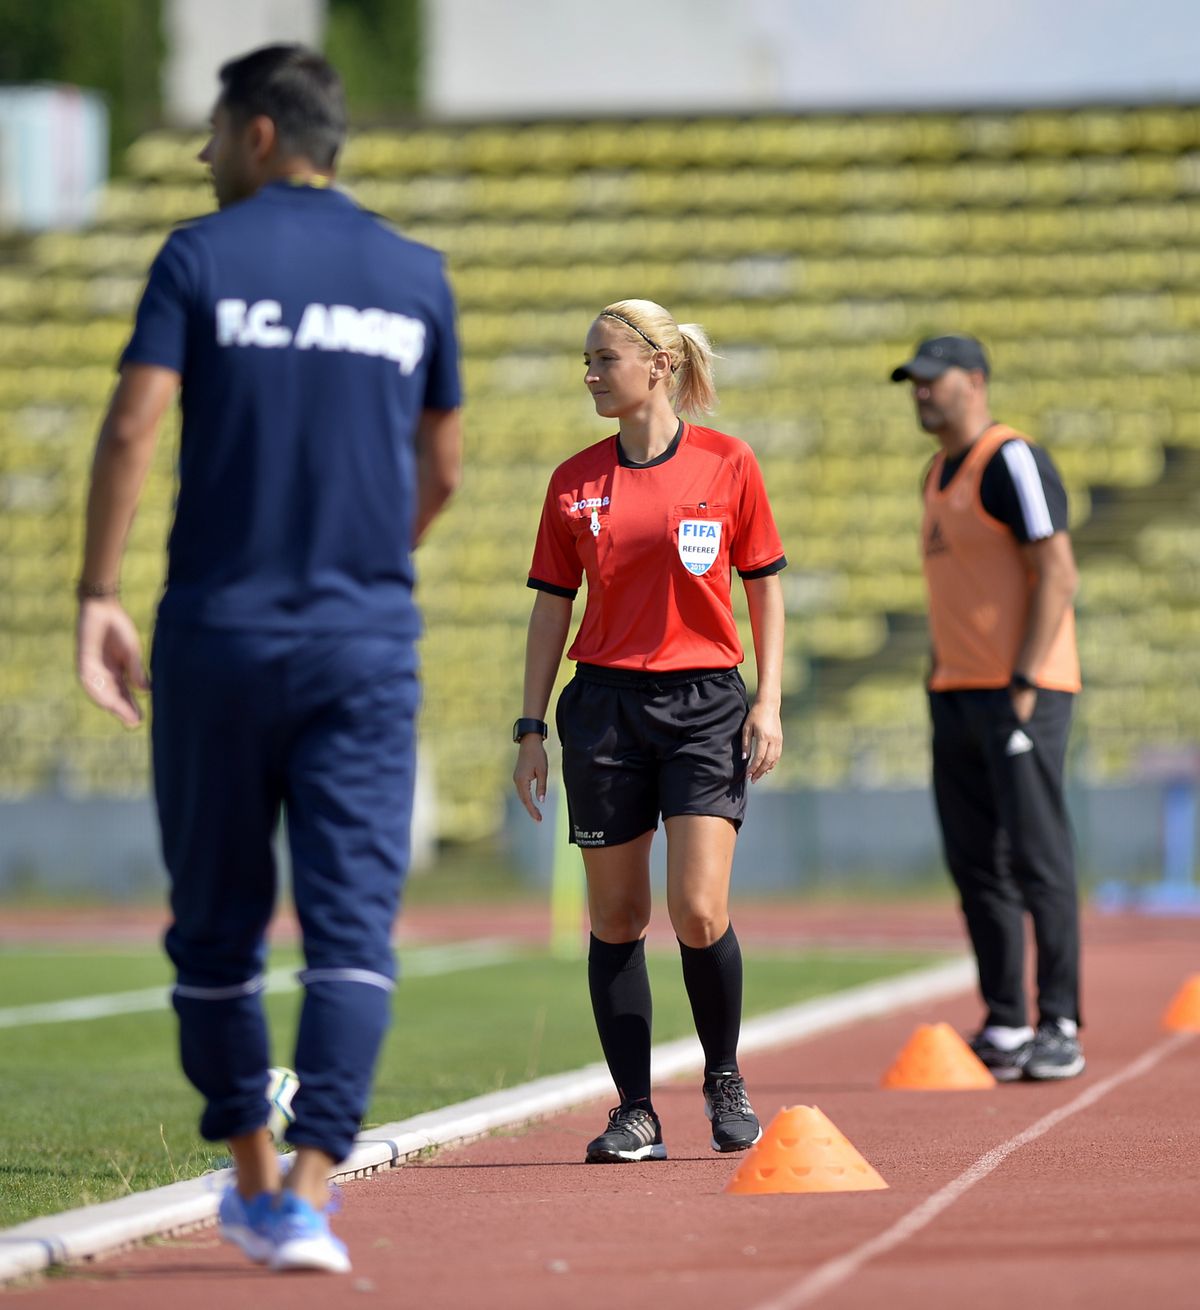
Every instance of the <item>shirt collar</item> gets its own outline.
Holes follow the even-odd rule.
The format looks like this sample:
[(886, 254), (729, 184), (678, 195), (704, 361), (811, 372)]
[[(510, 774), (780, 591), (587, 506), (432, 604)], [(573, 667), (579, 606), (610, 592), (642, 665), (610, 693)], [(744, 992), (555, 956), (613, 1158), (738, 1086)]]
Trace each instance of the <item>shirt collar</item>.
[(660, 455), (645, 463), (638, 463), (629, 459), (621, 445), (619, 435), (615, 438), (619, 465), (624, 468), (639, 469), (651, 468), (666, 462), (675, 455), (681, 443), (685, 428), (684, 420), (679, 419), (676, 432), (670, 444)]

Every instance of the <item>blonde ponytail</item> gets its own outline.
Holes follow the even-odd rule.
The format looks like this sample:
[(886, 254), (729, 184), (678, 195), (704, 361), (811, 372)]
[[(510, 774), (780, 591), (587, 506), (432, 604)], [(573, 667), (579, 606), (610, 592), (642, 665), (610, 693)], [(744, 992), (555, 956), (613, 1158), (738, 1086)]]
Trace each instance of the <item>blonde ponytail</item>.
[(713, 350), (707, 334), (698, 323), (679, 324), (682, 360), (675, 366), (673, 394), (677, 410), (697, 415), (708, 415), (717, 408), (717, 396), (713, 375)]

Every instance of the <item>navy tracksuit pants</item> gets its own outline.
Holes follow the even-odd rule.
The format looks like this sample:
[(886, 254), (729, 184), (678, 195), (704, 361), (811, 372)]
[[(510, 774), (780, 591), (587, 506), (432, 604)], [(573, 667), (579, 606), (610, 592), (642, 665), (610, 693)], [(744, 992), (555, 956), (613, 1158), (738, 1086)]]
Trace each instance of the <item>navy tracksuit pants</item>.
[(1072, 837), (1063, 792), (1065, 754), (1074, 698), (1069, 692), (1039, 691), (1034, 712), (1027, 724), (1018, 723), (1007, 689), (934, 692), (929, 694), (933, 731), (933, 783), (947, 863), (956, 885), (976, 958), (988, 1025), (1022, 1027), (1028, 1022), (1025, 992), (1025, 913), (1032, 919), (1037, 955), (1038, 1018), (1079, 1020), (1080, 948), (1078, 900)]
[(390, 938), (408, 864), (414, 769), (414, 726), (419, 694), (412, 641), (362, 633), (288, 635), (159, 625), (152, 656), (154, 781), (173, 920), (165, 942), (178, 976), (174, 995), (184, 1072), (207, 1101), (199, 1126), (205, 1139), (220, 1140), (252, 1131), (266, 1123), (265, 1076), (271, 1059), (261, 1001), (266, 933), (277, 895), (272, 843), (282, 809), (286, 819), (295, 906), (303, 935), (305, 992), (293, 1062), (300, 1080), (288, 1141), (318, 1147), (340, 1162), (349, 1154), (365, 1111), (378, 1052), (389, 1021), (396, 966)]

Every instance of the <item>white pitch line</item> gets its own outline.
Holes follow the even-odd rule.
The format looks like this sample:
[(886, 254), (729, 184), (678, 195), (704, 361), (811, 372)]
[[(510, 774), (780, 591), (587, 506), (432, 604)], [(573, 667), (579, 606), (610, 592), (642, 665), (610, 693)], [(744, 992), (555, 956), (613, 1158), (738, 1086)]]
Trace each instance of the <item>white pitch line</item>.
[(974, 1186), (989, 1176), (1012, 1154), (1041, 1137), (1067, 1119), (1093, 1105), (1115, 1088), (1144, 1074), (1194, 1036), (1190, 1031), (1172, 1035), (1122, 1069), (1088, 1088), (1073, 1100), (1047, 1115), (1013, 1138), (985, 1153), (961, 1174), (883, 1232), (852, 1250), (823, 1264), (778, 1297), (755, 1306), (753, 1310), (799, 1310), (845, 1282), (863, 1268), (869, 1261), (898, 1247), (930, 1224)]
[[(32, 1221), (0, 1232), (0, 1283), (51, 1266), (89, 1258), (150, 1236), (173, 1232), (214, 1219), (220, 1191), (232, 1176), (229, 1170)], [(515, 1126), (612, 1093), (611, 1076), (602, 1062), (554, 1075), (365, 1131), (333, 1176), (342, 1182), (399, 1164), (433, 1147), (460, 1144), (499, 1129)], [(740, 1049), (760, 1049), (799, 1040), (833, 1028), (969, 990), (975, 976), (973, 962), (964, 957), (879, 982), (864, 984), (830, 997), (803, 1002), (746, 1022)], [(653, 1047), (655, 1081), (689, 1070), (703, 1069), (703, 1053), (694, 1036)]]
[[(0, 1008), (0, 1029), (98, 1019), (128, 1014), (170, 1010), (171, 987), (155, 987), (124, 992), (66, 999), (61, 1001)], [(516, 947), (499, 939), (481, 939), (402, 952), (401, 978), (433, 976), (512, 961), (518, 953)], [(298, 990), (300, 986), (295, 969), (281, 967), (266, 974), (266, 990), (274, 995)]]

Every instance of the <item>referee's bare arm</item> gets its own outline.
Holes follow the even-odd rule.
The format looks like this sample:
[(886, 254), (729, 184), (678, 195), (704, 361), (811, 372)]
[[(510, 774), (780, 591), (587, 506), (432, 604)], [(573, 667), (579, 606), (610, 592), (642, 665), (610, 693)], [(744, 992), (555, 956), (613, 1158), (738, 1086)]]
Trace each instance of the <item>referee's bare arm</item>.
[(778, 573), (762, 577), (744, 579), (744, 583), (756, 657), (757, 673), (756, 695), (743, 727), (742, 748), (750, 781), (756, 782), (772, 770), (781, 756), (783, 740), (780, 713), (784, 623), (784, 608), (782, 588)]
[[(532, 609), (527, 636), (522, 717), (544, 720), (566, 642), (571, 620), (573, 600), (538, 590)], [(519, 799), (532, 818), (541, 823), (542, 815), (531, 794), (531, 785), (535, 784), (537, 804), (544, 803), (547, 789), (548, 760), (543, 741), (539, 733), (529, 733), (521, 738), (513, 779)]]
[(89, 698), (131, 728), (141, 721), (143, 712), (131, 692), (148, 689), (137, 629), (118, 598), (121, 561), (145, 477), (153, 456), (162, 417), (178, 390), (181, 377), (174, 370), (156, 365), (130, 363), (123, 367), (98, 436), (87, 503), (84, 558), (79, 583), (79, 611), (76, 635), (76, 668), (80, 682)]
[(459, 486), (461, 479), (463, 444), (461, 409), (448, 410), (425, 409), (422, 413), (416, 435), (417, 473), (417, 510), (413, 544), (419, 544), (428, 527)]

